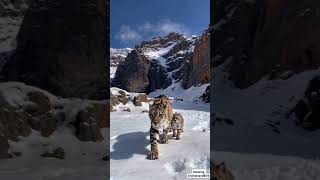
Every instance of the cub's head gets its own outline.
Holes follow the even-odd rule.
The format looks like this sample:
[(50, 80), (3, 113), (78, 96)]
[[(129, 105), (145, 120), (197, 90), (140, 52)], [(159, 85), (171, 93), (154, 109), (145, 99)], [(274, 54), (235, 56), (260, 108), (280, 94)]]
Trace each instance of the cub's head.
[(217, 165), (216, 164), (212, 164), (211, 169), (211, 173), (210, 175), (212, 180), (229, 180), (227, 172), (226, 166), (224, 162), (221, 163)]
[(173, 114), (172, 123), (175, 124), (179, 124), (181, 122), (182, 116), (181, 114), (176, 112), (176, 113)]

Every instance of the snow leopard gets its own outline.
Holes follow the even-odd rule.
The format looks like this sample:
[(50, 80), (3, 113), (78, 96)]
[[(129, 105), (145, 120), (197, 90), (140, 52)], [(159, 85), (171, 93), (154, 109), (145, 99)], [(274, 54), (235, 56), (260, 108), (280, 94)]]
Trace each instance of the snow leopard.
[(178, 114), (177, 112), (173, 114), (173, 116), (171, 124), (172, 129), (173, 133), (173, 136), (171, 137), (176, 137), (176, 140), (180, 140), (180, 136), (182, 131), (183, 133), (184, 120), (183, 116), (179, 113)]
[(212, 163), (211, 165), (211, 169), (210, 178), (212, 180), (235, 180), (234, 176), (228, 168), (227, 168), (225, 163), (223, 162), (217, 165)]
[[(149, 117), (151, 121), (150, 135), (151, 151), (150, 156), (149, 154), (149, 159), (153, 160), (159, 158), (158, 141), (157, 141), (159, 138), (160, 143), (167, 144), (168, 142), (168, 132), (171, 126), (171, 123), (173, 115), (173, 111), (170, 100), (167, 96), (160, 96), (155, 99), (152, 105), (149, 105)], [(161, 138), (160, 137), (160, 130), (164, 130), (163, 131)]]

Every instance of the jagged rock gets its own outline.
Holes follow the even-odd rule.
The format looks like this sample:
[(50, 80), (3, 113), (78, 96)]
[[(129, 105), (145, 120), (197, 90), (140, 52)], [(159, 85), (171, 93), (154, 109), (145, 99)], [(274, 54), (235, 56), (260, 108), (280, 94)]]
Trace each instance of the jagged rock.
[(129, 108), (127, 108), (122, 111), (131, 112), (131, 109)]
[(115, 106), (121, 103), (125, 105), (126, 104), (127, 104), (129, 100), (126, 93), (124, 91), (120, 90), (118, 95), (116, 95), (110, 94), (110, 104), (111, 106)]
[(230, 78), (237, 87), (245, 88), (257, 82), (264, 76), (276, 71), (281, 72), (292, 71), (296, 73), (311, 69), (317, 69), (320, 65), (320, 36), (318, 32), (320, 29), (318, 11), (320, 5), (320, 1), (287, 1), (281, 0), (277, 1), (271, 0), (250, 2), (248, 1), (230, 0), (232, 1), (215, 2), (217, 14), (212, 29), (212, 39), (215, 45), (211, 47), (213, 56), (212, 60), (216, 61), (212, 64), (218, 65), (224, 62), (228, 59), (232, 59), (232, 65), (229, 71)]
[(129, 53), (124, 62), (120, 63), (117, 69), (115, 77), (112, 82), (112, 86), (121, 88), (122, 89), (132, 92), (144, 92), (148, 91), (149, 79), (148, 79), (150, 64), (150, 62), (146, 56), (136, 50), (132, 50), (131, 53)]
[(298, 120), (297, 124), (300, 125), (305, 128), (311, 130), (315, 130), (320, 128), (320, 84), (319, 86), (320, 80), (320, 76), (317, 76), (312, 79), (311, 79), (307, 88), (305, 92), (305, 96), (304, 99), (300, 100), (297, 104), (292, 110)]
[(57, 128), (59, 119), (56, 118), (52, 113), (48, 112), (49, 113), (42, 114), (35, 117), (33, 116), (27, 120), (32, 128), (36, 130), (42, 133), (40, 134), (45, 137), (49, 137)]
[(189, 88), (196, 85), (209, 83), (210, 75), (210, 58), (209, 47), (210, 49), (209, 33), (207, 30), (201, 37), (197, 43), (196, 43), (192, 59), (190, 66), (190, 70), (188, 74), (187, 79), (183, 80), (185, 81), (185, 88)]
[(210, 103), (210, 86), (208, 86), (205, 91), (201, 97), (202, 101), (204, 101), (206, 103)]
[(31, 117), (26, 113), (22, 111), (15, 109), (11, 107), (4, 107), (0, 108), (0, 133), (10, 140), (17, 141), (19, 136), (24, 136), (24, 137), (28, 136), (31, 132), (30, 125), (29, 127), (28, 121)]
[(60, 159), (65, 159), (65, 152), (63, 148), (59, 147), (55, 149), (54, 148), (53, 152), (46, 152), (40, 155), (43, 157), (55, 158)]
[(56, 95), (67, 97), (77, 97), (93, 99), (104, 99), (109, 96), (106, 90), (108, 84), (106, 78), (105, 58), (107, 57), (106, 52), (107, 19), (106, 6), (107, 1), (100, 0), (96, 1), (84, 1), (72, 0), (68, 1), (60, 0), (54, 1), (34, 1), (25, 16), (17, 38), (18, 45), (14, 56), (11, 61), (6, 64), (2, 73), (8, 80), (21, 81), (26, 83), (49, 91)]
[(76, 131), (75, 133), (79, 140), (84, 141), (92, 141), (96, 142), (97, 141), (101, 141), (104, 139), (101, 133), (97, 119), (94, 119), (93, 115), (89, 112), (91, 110), (81, 110), (77, 115), (76, 120), (74, 124)]
[(150, 83), (149, 83), (147, 91), (144, 92), (151, 92), (157, 89), (165, 88), (171, 85), (172, 81), (166, 76), (168, 75), (166, 70), (165, 70), (163, 66), (159, 65), (157, 62), (153, 61), (151, 61), (150, 65), (150, 69), (148, 77)]
[(142, 106), (142, 102), (148, 102), (148, 96), (144, 94), (140, 94), (142, 95), (135, 96), (133, 100), (133, 104), (136, 106)]
[(33, 104), (25, 106), (25, 111), (33, 115), (34, 116), (40, 115), (46, 113), (52, 109), (51, 103), (48, 97), (42, 93), (41, 92), (33, 91), (27, 94), (28, 99), (32, 102), (33, 102)]
[(28, 8), (31, 3), (31, 0), (4, 0), (0, 1), (0, 17), (4, 16), (15, 17), (19, 17), (24, 15)]

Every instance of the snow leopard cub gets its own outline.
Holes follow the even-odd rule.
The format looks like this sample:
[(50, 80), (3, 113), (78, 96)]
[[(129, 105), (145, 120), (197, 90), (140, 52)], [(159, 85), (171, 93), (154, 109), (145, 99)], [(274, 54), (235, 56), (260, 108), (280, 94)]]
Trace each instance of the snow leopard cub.
[(171, 124), (172, 130), (173, 132), (173, 136), (171, 137), (176, 137), (176, 140), (180, 140), (181, 132), (183, 132), (184, 120), (183, 116), (179, 113), (175, 112), (173, 115), (172, 121)]

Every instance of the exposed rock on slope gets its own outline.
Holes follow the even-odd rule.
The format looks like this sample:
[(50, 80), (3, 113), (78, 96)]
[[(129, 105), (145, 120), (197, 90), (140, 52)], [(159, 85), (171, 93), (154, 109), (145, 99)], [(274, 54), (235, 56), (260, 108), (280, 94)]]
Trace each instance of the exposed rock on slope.
[(186, 80), (186, 88), (188, 88), (195, 85), (209, 83), (210, 77), (210, 50), (209, 51), (210, 46), (209, 33), (207, 30), (200, 38), (195, 47), (190, 67), (190, 70), (188, 78)]
[(320, 128), (320, 119), (319, 121), (320, 115), (320, 76), (317, 76), (310, 80), (310, 81), (308, 86), (305, 91), (305, 95), (304, 98), (299, 101), (296, 106), (292, 109), (292, 113), (294, 113), (297, 120), (296, 124), (300, 125), (305, 128), (311, 130), (316, 130)]
[(32, 129), (40, 132), (42, 136), (48, 137), (61, 126), (69, 126), (69, 124), (73, 124), (75, 129), (75, 135), (82, 141), (99, 141), (104, 140), (99, 128), (109, 127), (108, 109), (109, 101), (95, 101), (76, 99), (61, 99), (43, 90), (20, 83), (11, 82), (9, 83), (1, 83), (0, 86), (0, 143), (0, 157), (7, 157), (8, 148), (7, 141), (9, 140), (18, 141), (20, 136), (26, 136), (30, 135)]
[(147, 57), (140, 52), (136, 50), (133, 50), (127, 57), (125, 61), (119, 64), (118, 69), (117, 67), (116, 75), (112, 83), (113, 85), (114, 86), (127, 90), (134, 92), (144, 92), (148, 90), (149, 80), (148, 76), (149, 74), (150, 62)]
[(121, 62), (124, 62), (126, 57), (127, 57), (128, 53), (130, 53), (132, 49), (128, 48), (118, 49), (110, 48), (110, 79), (112, 80), (114, 78), (117, 67)]
[(12, 60), (4, 67), (3, 74), (10, 80), (20, 81), (42, 88), (62, 97), (77, 97), (95, 99), (100, 99), (105, 98), (109, 95), (104, 91), (107, 85), (105, 80), (106, 74), (105, 62), (106, 56), (106, 13), (106, 1), (101, 0), (95, 1), (81, 1), (73, 0), (69, 1), (59, 0), (53, 1), (36, 1), (30, 8), (25, 17), (17, 39), (18, 45), (16, 52)]
[(232, 59), (232, 63), (229, 70), (230, 78), (238, 87), (243, 88), (250, 86), (259, 80), (264, 76), (273, 73), (274, 71), (283, 72), (291, 70), (297, 73), (303, 71), (319, 67), (320, 63), (319, 59), (320, 49), (320, 37), (319, 33), (320, 29), (318, 10), (320, 9), (320, 2), (315, 0), (305, 1), (275, 1), (271, 0), (259, 1), (248, 1), (233, 0), (229, 1), (216, 1), (217, 16), (216, 21), (213, 25), (212, 31), (214, 44), (212, 60), (214, 65), (219, 65), (227, 59)]
[[(117, 70), (115, 78), (112, 83), (113, 86), (132, 92), (151, 92), (158, 89), (166, 88), (173, 83), (180, 82), (185, 89), (195, 85), (208, 83), (209, 79), (209, 73), (210, 69), (209, 64), (209, 36), (207, 32), (200, 37), (188, 37), (175, 33), (171, 33), (164, 37), (155, 38), (149, 41), (144, 41), (135, 47), (136, 49), (131, 52), (127, 57), (124, 62), (120, 64)], [(139, 68), (134, 63), (139, 64)]]
[(1, 0), (0, 3), (0, 60), (2, 65), (5, 61), (1, 58), (3, 52), (13, 51), (16, 47), (16, 37), (20, 28), (24, 16), (31, 2), (30, 0)]

